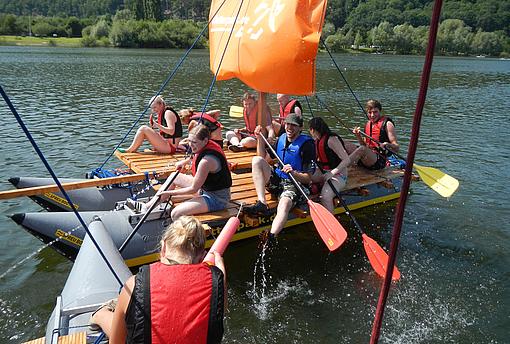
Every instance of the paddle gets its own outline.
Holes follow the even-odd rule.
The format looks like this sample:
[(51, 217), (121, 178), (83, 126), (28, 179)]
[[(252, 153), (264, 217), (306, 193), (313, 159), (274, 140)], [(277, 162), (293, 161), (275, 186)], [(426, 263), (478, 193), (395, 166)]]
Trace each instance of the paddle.
[[(413, 166), (418, 173), (422, 181), (432, 189), (444, 197), (450, 197), (457, 189), (459, 185), (459, 181), (445, 173), (435, 168), (422, 166), (415, 163), (414, 162)], [(360, 134), (361, 134), (371, 140), (390, 153), (396, 156), (401, 160), (406, 161), (406, 159), (397, 153), (392, 151), (386, 147), (383, 147), (381, 143), (365, 133), (360, 130)]]
[[(142, 173), (105, 178), (89, 179), (77, 182), (61, 183), (62, 187), (67, 191), (85, 188), (94, 187), (138, 181), (146, 179), (150, 176), (162, 178), (167, 177), (170, 172), (166, 171), (160, 174), (151, 172), (147, 174)], [(25, 188), (13, 190), (9, 190), (0, 192), (0, 199), (7, 199), (25, 196), (31, 196), (44, 194), (48, 192), (56, 192), (60, 191), (59, 186), (52, 184), (48, 185), (45, 185), (34, 187)]]
[[(153, 203), (142, 217), (135, 227), (128, 236), (122, 244), (119, 249), (120, 254), (121, 253), (141, 226), (145, 221), (149, 215), (154, 209), (158, 204), (158, 202), (161, 197), (161, 195), (157, 195), (154, 197), (157, 197), (157, 201)], [(166, 191), (173, 183), (180, 172), (180, 170), (176, 170), (175, 174), (167, 185), (168, 186), (164, 187), (162, 191)]]
[[(357, 220), (351, 212), (347, 205), (345, 201), (342, 197), (340, 193), (334, 186), (331, 180), (327, 180), (330, 187), (336, 195), (345, 210), (346, 213), (351, 219), (362, 236), (363, 244), (366, 253), (369, 261), (371, 265), (375, 271), (378, 275), (384, 278), (387, 270), (388, 255), (379, 245), (376, 241), (369, 237), (363, 230)], [(395, 266), (392, 275), (392, 280), (400, 280), (400, 273)], [(324, 172), (323, 167), (317, 165), (323, 174)]]
[[(435, 191), (444, 197), (449, 197), (455, 192), (459, 185), (459, 181), (458, 180), (439, 170), (431, 167), (426, 167), (415, 164), (412, 164), (424, 182)], [(321, 105), (331, 114), (337, 119), (342, 126), (351, 131), (353, 130), (350, 128), (316, 95), (316, 98)], [(381, 143), (370, 136), (361, 131), (359, 133), (381, 146)], [(384, 147), (384, 149), (398, 157), (404, 161), (406, 161), (406, 159)]]
[[(310, 210), (310, 214), (313, 222), (322, 239), (330, 251), (333, 251), (342, 245), (347, 237), (347, 233), (342, 226), (334, 216), (334, 215), (321, 205), (310, 200), (302, 188), (293, 176), (289, 172), (289, 176), (294, 184), (306, 199)], [(283, 168), (284, 163), (276, 153), (265, 137), (261, 134), (258, 136), (263, 139), (266, 145), (282, 166)]]
[(230, 106), (229, 116), (235, 118), (241, 118), (244, 116), (243, 113), (243, 107), (239, 106), (231, 105), (233, 106)]

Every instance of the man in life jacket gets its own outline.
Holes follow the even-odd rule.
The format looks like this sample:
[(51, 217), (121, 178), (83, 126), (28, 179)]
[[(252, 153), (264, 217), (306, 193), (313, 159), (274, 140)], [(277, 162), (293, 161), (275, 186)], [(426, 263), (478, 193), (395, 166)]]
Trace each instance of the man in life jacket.
[[(276, 167), (269, 164), (269, 156), (266, 152), (265, 142), (261, 137), (257, 141), (257, 156), (252, 159), (252, 175), (256, 190), (258, 199), (255, 205), (245, 207), (244, 211), (248, 214), (265, 216), (270, 214), (265, 197), (266, 186), (269, 192), (278, 196), (279, 200), (276, 216), (273, 221), (269, 235), (271, 241), (283, 228), (287, 220), (289, 211), (302, 200), (302, 195), (293, 183), (289, 175), (290, 173), (304, 187), (305, 191), (310, 183), (314, 168), (313, 163), (315, 159), (315, 146), (312, 138), (301, 133), (303, 125), (302, 117), (295, 114), (289, 114), (285, 120), (285, 133), (279, 137), (273, 148), (285, 165)], [(255, 135), (262, 135), (262, 129), (259, 125), (255, 131)]]
[(175, 110), (168, 106), (160, 95), (151, 98), (149, 102), (152, 112), (149, 120), (150, 126), (144, 125), (138, 129), (130, 146), (126, 149), (119, 148), (118, 150), (123, 153), (129, 153), (136, 152), (146, 139), (157, 152), (174, 154), (183, 134), (181, 121)]
[(287, 116), (291, 113), (293, 113), (301, 117), (302, 115), (302, 107), (299, 101), (295, 99), (291, 99), (289, 95), (285, 94), (277, 94), (277, 98), (279, 105), (279, 117), (273, 121), (273, 125), (277, 138), (285, 132), (285, 128), (284, 121)]
[[(398, 153), (399, 147), (397, 140), (394, 124), (390, 117), (381, 115), (382, 108), (381, 103), (377, 100), (370, 99), (366, 104), (366, 111), (369, 119), (365, 125), (364, 132), (368, 137), (363, 137), (360, 133), (360, 128), (356, 127), (353, 131), (357, 138), (361, 146), (365, 147), (364, 151), (360, 160), (361, 164), (365, 167), (371, 170), (377, 170), (386, 167), (388, 157), (393, 152)], [(372, 141), (369, 137), (373, 139)]]
[(202, 262), (205, 252), (206, 235), (202, 224), (195, 217), (183, 216), (171, 224), (162, 236), (161, 244), (160, 261), (141, 268), (138, 274), (129, 278), (122, 289), (116, 305), (106, 304), (93, 313), (90, 325), (91, 331), (101, 328), (108, 337), (110, 343), (143, 343), (162, 344), (169, 343), (192, 344), (221, 343), (224, 330), (223, 324), (225, 297), (226, 275), (223, 259), (218, 252), (214, 252), (214, 267)]
[[(245, 151), (244, 150), (257, 148), (257, 140), (254, 133), (257, 124), (258, 102), (256, 96), (248, 92), (245, 92), (242, 99), (243, 105), (243, 115), (245, 127), (239, 129), (235, 129), (226, 133), (226, 139), (228, 142), (228, 149), (235, 152)], [(266, 116), (265, 122), (268, 126), (266, 129), (272, 133), (273, 131), (271, 124), (272, 123), (271, 112), (267, 104), (264, 109), (264, 116)], [(270, 135), (274, 137), (274, 133)]]

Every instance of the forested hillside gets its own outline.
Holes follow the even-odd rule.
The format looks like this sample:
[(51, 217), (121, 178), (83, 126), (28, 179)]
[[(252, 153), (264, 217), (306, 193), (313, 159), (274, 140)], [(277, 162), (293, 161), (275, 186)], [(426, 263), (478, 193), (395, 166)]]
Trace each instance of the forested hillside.
[[(153, 47), (187, 47), (208, 19), (210, 0), (0, 0), (0, 35), (32, 35), (44, 37), (83, 37), (82, 44), (86, 46)], [(348, 49), (367, 49), (404, 54), (423, 54), (433, 2), (429, 0), (329, 0), (323, 36), (333, 51), (344, 51)], [(443, 2), (442, 21), (438, 35), (438, 51), (444, 54), (478, 54), (510, 56), (510, 1), (488, 0), (453, 0)], [(208, 44), (203, 39), (198, 46), (204, 47)]]
[[(137, 19), (162, 19), (167, 18), (182, 19), (205, 20), (208, 15), (210, 0), (0, 0), (0, 13), (8, 13), (18, 15), (24, 15), (59, 16), (63, 17), (74, 16), (81, 18), (109, 14), (114, 15), (118, 9), (129, 9), (137, 14)], [(426, 0), (328, 0), (327, 21), (331, 22), (336, 28), (351, 28), (362, 31), (367, 31), (385, 21), (394, 26), (406, 23), (415, 27), (428, 25), (431, 11), (432, 1)], [(510, 1), (490, 0), (458, 0), (444, 2), (442, 19), (459, 19), (475, 31), (479, 29), (486, 32), (493, 32), (499, 30), (504, 30), (508, 36), (510, 32)]]

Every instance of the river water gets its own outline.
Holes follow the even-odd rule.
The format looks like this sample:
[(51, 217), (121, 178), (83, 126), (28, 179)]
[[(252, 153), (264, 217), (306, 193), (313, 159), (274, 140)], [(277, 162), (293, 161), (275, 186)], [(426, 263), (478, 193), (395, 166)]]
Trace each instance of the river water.
[[(461, 188), (449, 199), (444, 199), (422, 183), (413, 183), (407, 206), (397, 263), (403, 277), (390, 290), (380, 343), (509, 343), (510, 313), (510, 235), (509, 186), (503, 183), (509, 178), (508, 130), (504, 129), (510, 106), (510, 60), (435, 57), (416, 160), (421, 165), (435, 167), (459, 179)], [(155, 93), (184, 52), (176, 50), (143, 50), (0, 47), (0, 82), (59, 177), (80, 177), (101, 164), (140, 114), (146, 101)], [(271, 282), (261, 295), (259, 276), (254, 278), (254, 269), (259, 253), (256, 239), (232, 244), (225, 255), (229, 285), (229, 311), (226, 317), (224, 343), (368, 343), (382, 280), (375, 275), (347, 216), (340, 220), (350, 232), (350, 240), (337, 252), (329, 254), (312, 226), (302, 226), (284, 231), (266, 274)], [(0, 343), (19, 342), (43, 335), (47, 320), (72, 264), (49, 248), (45, 248), (0, 279)], [(380, 98), (385, 112), (395, 120), (399, 139), (406, 152), (424, 57), (373, 55), (334, 55), (343, 73), (362, 102), (369, 98)], [(14, 176), (49, 176), (7, 108), (2, 101), (0, 147), (0, 190), (11, 189), (7, 179)], [(212, 79), (206, 50), (192, 53), (162, 94), (175, 109), (193, 106), (202, 109)], [(0, 274), (43, 246), (8, 218), (8, 214), (41, 210), (27, 198), (0, 202)], [(317, 94), (346, 122), (353, 126), (364, 122), (363, 115), (327, 55), (319, 54), (317, 66)], [(393, 222), (395, 202), (354, 212), (369, 235), (388, 248)], [(227, 114), (229, 105), (239, 104), (245, 86), (236, 80), (217, 83), (213, 90), (208, 109), (220, 108)], [(339, 134), (349, 135), (332, 116), (321, 111), (312, 98), (311, 105), (316, 115), (323, 115)], [(231, 128), (239, 124), (226, 117), (222, 122)], [(269, 104), (276, 110), (275, 96), (269, 96)], [(117, 161), (108, 161), (107, 167), (121, 166)], [(311, 116), (305, 105), (305, 116)]]

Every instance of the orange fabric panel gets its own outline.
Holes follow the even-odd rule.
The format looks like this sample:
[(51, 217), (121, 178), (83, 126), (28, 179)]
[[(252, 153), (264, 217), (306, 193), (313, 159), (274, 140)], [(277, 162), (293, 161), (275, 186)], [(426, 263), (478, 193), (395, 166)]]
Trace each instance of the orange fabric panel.
[[(212, 0), (210, 15), (212, 19), (209, 29), (210, 55), (210, 69), (215, 74), (221, 62), (218, 80), (237, 78), (253, 89), (261, 92), (300, 95), (311, 95), (315, 90), (315, 61), (326, 8), (327, 0), (246, 0), (242, 2), (238, 0)], [(223, 53), (228, 41), (228, 47), (222, 60)], [(229, 42), (229, 38), (233, 24), (234, 28)]]

